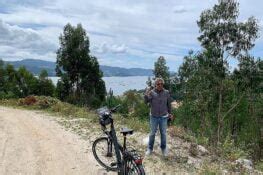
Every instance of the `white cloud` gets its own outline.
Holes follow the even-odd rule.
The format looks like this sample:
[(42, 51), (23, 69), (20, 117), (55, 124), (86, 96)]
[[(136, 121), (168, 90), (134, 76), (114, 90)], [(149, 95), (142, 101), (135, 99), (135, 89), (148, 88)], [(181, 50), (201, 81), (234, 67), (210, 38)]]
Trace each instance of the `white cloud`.
[(116, 54), (126, 53), (127, 52), (127, 48), (124, 44), (120, 45), (115, 45), (117, 44), (110, 45), (104, 42), (104, 44), (103, 42), (100, 46), (96, 46), (92, 47), (91, 51), (92, 49), (92, 53), (93, 51), (96, 55), (96, 53), (101, 54), (111, 53)]
[(175, 6), (173, 12), (176, 13), (183, 13), (187, 11), (187, 9), (183, 6)]
[(127, 47), (123, 44), (121, 45), (114, 45), (111, 47), (111, 51), (114, 53), (126, 53), (127, 51)]
[(100, 54), (104, 54), (108, 52), (108, 45), (105, 43), (103, 43), (99, 46), (94, 46), (91, 50), (92, 52)]
[(38, 53), (31, 52), (27, 50), (18, 49), (13, 47), (6, 47), (0, 46), (1, 55), (0, 56), (3, 60), (12, 61), (17, 60), (21, 60), (26, 58), (35, 59), (39, 59), (51, 61), (54, 61), (54, 59), (56, 56), (55, 52), (49, 52), (42, 54), (36, 54)]
[(0, 56), (6, 59), (11, 58), (16, 58), (14, 57), (20, 58), (24, 56), (26, 57), (24, 58), (32, 58), (33, 55), (36, 56), (40, 57), (49, 53), (55, 52), (56, 47), (55, 46), (55, 45), (46, 40), (40, 36), (37, 32), (30, 29), (24, 29), (17, 26), (12, 26), (8, 24), (1, 20), (0, 21), (0, 43), (1, 47), (0, 48), (1, 54)]

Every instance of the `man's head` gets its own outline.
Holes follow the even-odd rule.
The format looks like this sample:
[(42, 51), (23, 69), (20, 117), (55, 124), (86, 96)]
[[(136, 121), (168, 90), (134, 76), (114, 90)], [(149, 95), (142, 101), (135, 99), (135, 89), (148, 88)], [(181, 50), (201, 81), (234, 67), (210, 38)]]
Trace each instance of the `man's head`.
[(156, 78), (155, 81), (155, 86), (158, 91), (159, 91), (163, 90), (164, 80), (161, 78)]

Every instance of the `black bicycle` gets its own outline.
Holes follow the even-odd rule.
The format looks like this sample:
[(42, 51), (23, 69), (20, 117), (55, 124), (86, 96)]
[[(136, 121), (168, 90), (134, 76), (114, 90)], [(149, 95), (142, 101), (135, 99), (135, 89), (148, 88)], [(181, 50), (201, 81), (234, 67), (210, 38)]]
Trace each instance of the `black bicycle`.
[[(95, 140), (92, 146), (92, 150), (95, 158), (101, 166), (103, 166), (108, 171), (117, 171), (119, 175), (144, 175), (145, 173), (142, 163), (142, 159), (140, 155), (136, 151), (135, 149), (130, 149), (126, 147), (126, 136), (133, 134), (133, 129), (123, 128), (121, 131), (124, 137), (124, 141), (122, 145), (118, 142), (113, 122), (112, 113), (117, 111), (116, 110), (121, 106), (119, 105), (111, 109), (104, 107), (97, 110), (99, 117), (99, 121), (103, 131), (106, 135), (105, 137), (101, 137)], [(107, 130), (107, 125), (110, 125), (110, 130)]]

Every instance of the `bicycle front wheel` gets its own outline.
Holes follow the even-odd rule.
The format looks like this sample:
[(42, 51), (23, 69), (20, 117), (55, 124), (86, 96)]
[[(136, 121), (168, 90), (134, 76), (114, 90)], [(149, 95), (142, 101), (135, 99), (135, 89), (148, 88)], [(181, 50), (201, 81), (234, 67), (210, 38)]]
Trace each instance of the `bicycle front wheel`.
[(112, 142), (110, 141), (108, 137), (102, 137), (95, 140), (92, 146), (92, 151), (95, 158), (101, 166), (102, 166), (108, 170), (112, 171), (116, 171), (118, 170), (117, 165), (117, 161), (114, 146)]

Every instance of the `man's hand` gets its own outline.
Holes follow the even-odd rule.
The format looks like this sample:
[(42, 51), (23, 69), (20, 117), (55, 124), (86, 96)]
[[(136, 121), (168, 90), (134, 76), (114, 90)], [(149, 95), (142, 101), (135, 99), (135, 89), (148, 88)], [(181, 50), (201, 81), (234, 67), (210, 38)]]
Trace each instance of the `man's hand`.
[(175, 120), (174, 119), (174, 116), (172, 114), (168, 114), (170, 115), (168, 116), (171, 121)]
[(151, 92), (151, 88), (147, 88), (145, 94), (145, 95), (149, 96)]
[(174, 117), (172, 114), (168, 114), (168, 126), (171, 126), (173, 121)]

